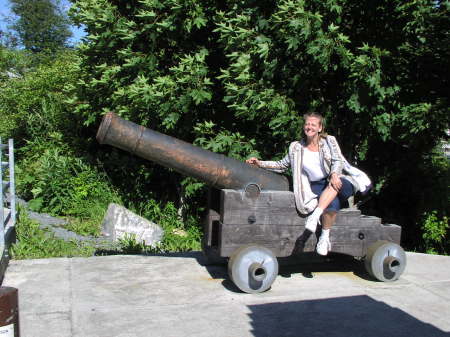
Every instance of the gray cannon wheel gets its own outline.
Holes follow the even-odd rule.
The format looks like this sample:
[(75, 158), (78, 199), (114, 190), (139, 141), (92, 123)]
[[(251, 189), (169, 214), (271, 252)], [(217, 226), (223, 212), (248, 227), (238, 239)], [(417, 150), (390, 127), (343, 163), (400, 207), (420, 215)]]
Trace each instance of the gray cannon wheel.
[(397, 244), (384, 240), (376, 242), (369, 247), (365, 260), (365, 267), (369, 274), (371, 275), (379, 281), (388, 282), (397, 280), (403, 272), (406, 266), (406, 255), (403, 249)]
[(231, 279), (239, 289), (247, 293), (258, 293), (268, 290), (278, 275), (278, 261), (270, 249), (264, 247), (253, 245), (249, 245), (238, 248), (232, 255), (229, 260), (228, 267), (228, 272)]

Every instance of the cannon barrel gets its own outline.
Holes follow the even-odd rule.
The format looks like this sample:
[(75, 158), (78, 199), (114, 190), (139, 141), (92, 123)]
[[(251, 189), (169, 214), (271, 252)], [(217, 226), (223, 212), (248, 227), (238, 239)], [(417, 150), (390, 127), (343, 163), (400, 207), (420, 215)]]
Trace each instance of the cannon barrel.
[(102, 144), (108, 144), (155, 162), (185, 175), (196, 178), (216, 188), (241, 189), (257, 185), (260, 190), (268, 190), (289, 191), (289, 185), (286, 177), (269, 171), (258, 168), (232, 158), (206, 150), (175, 138), (144, 127), (123, 119), (110, 111), (104, 116), (97, 133), (97, 140)]

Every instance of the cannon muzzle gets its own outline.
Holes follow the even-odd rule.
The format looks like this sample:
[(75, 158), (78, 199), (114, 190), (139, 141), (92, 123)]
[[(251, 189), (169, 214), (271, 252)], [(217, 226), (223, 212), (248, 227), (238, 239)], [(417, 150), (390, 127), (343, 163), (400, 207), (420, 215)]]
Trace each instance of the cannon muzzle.
[(123, 119), (110, 111), (104, 116), (97, 133), (97, 140), (102, 144), (108, 144), (154, 162), (188, 176), (196, 178), (216, 188), (245, 189), (249, 186), (256, 187), (260, 190), (268, 190), (289, 191), (289, 185), (286, 177), (269, 171), (258, 168), (232, 158), (206, 150), (175, 138), (144, 127)]

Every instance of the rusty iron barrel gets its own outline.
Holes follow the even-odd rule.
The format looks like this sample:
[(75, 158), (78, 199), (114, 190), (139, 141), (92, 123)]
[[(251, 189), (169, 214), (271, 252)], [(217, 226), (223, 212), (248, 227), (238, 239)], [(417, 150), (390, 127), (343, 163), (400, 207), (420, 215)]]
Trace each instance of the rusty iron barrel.
[(97, 140), (102, 144), (108, 144), (129, 152), (146, 159), (154, 162), (188, 176), (196, 178), (216, 188), (241, 189), (257, 185), (259, 189), (285, 191), (289, 190), (288, 180), (283, 176), (245, 163), (229, 157), (206, 150), (170, 136), (154, 131), (121, 118), (114, 113), (110, 112), (104, 116), (97, 133)]

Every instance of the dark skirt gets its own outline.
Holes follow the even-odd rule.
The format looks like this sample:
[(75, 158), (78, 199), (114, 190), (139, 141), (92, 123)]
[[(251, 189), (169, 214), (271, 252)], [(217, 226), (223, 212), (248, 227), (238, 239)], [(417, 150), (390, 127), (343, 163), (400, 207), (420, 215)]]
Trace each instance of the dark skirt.
[[(325, 211), (338, 211), (342, 208), (348, 207), (348, 198), (354, 194), (354, 189), (352, 184), (346, 179), (341, 177), (342, 186), (338, 193), (336, 197), (330, 204)], [(323, 180), (315, 181), (310, 183), (312, 191), (315, 194), (320, 198), (320, 196), (326, 187), (327, 187), (328, 183), (327, 179), (321, 179)]]

